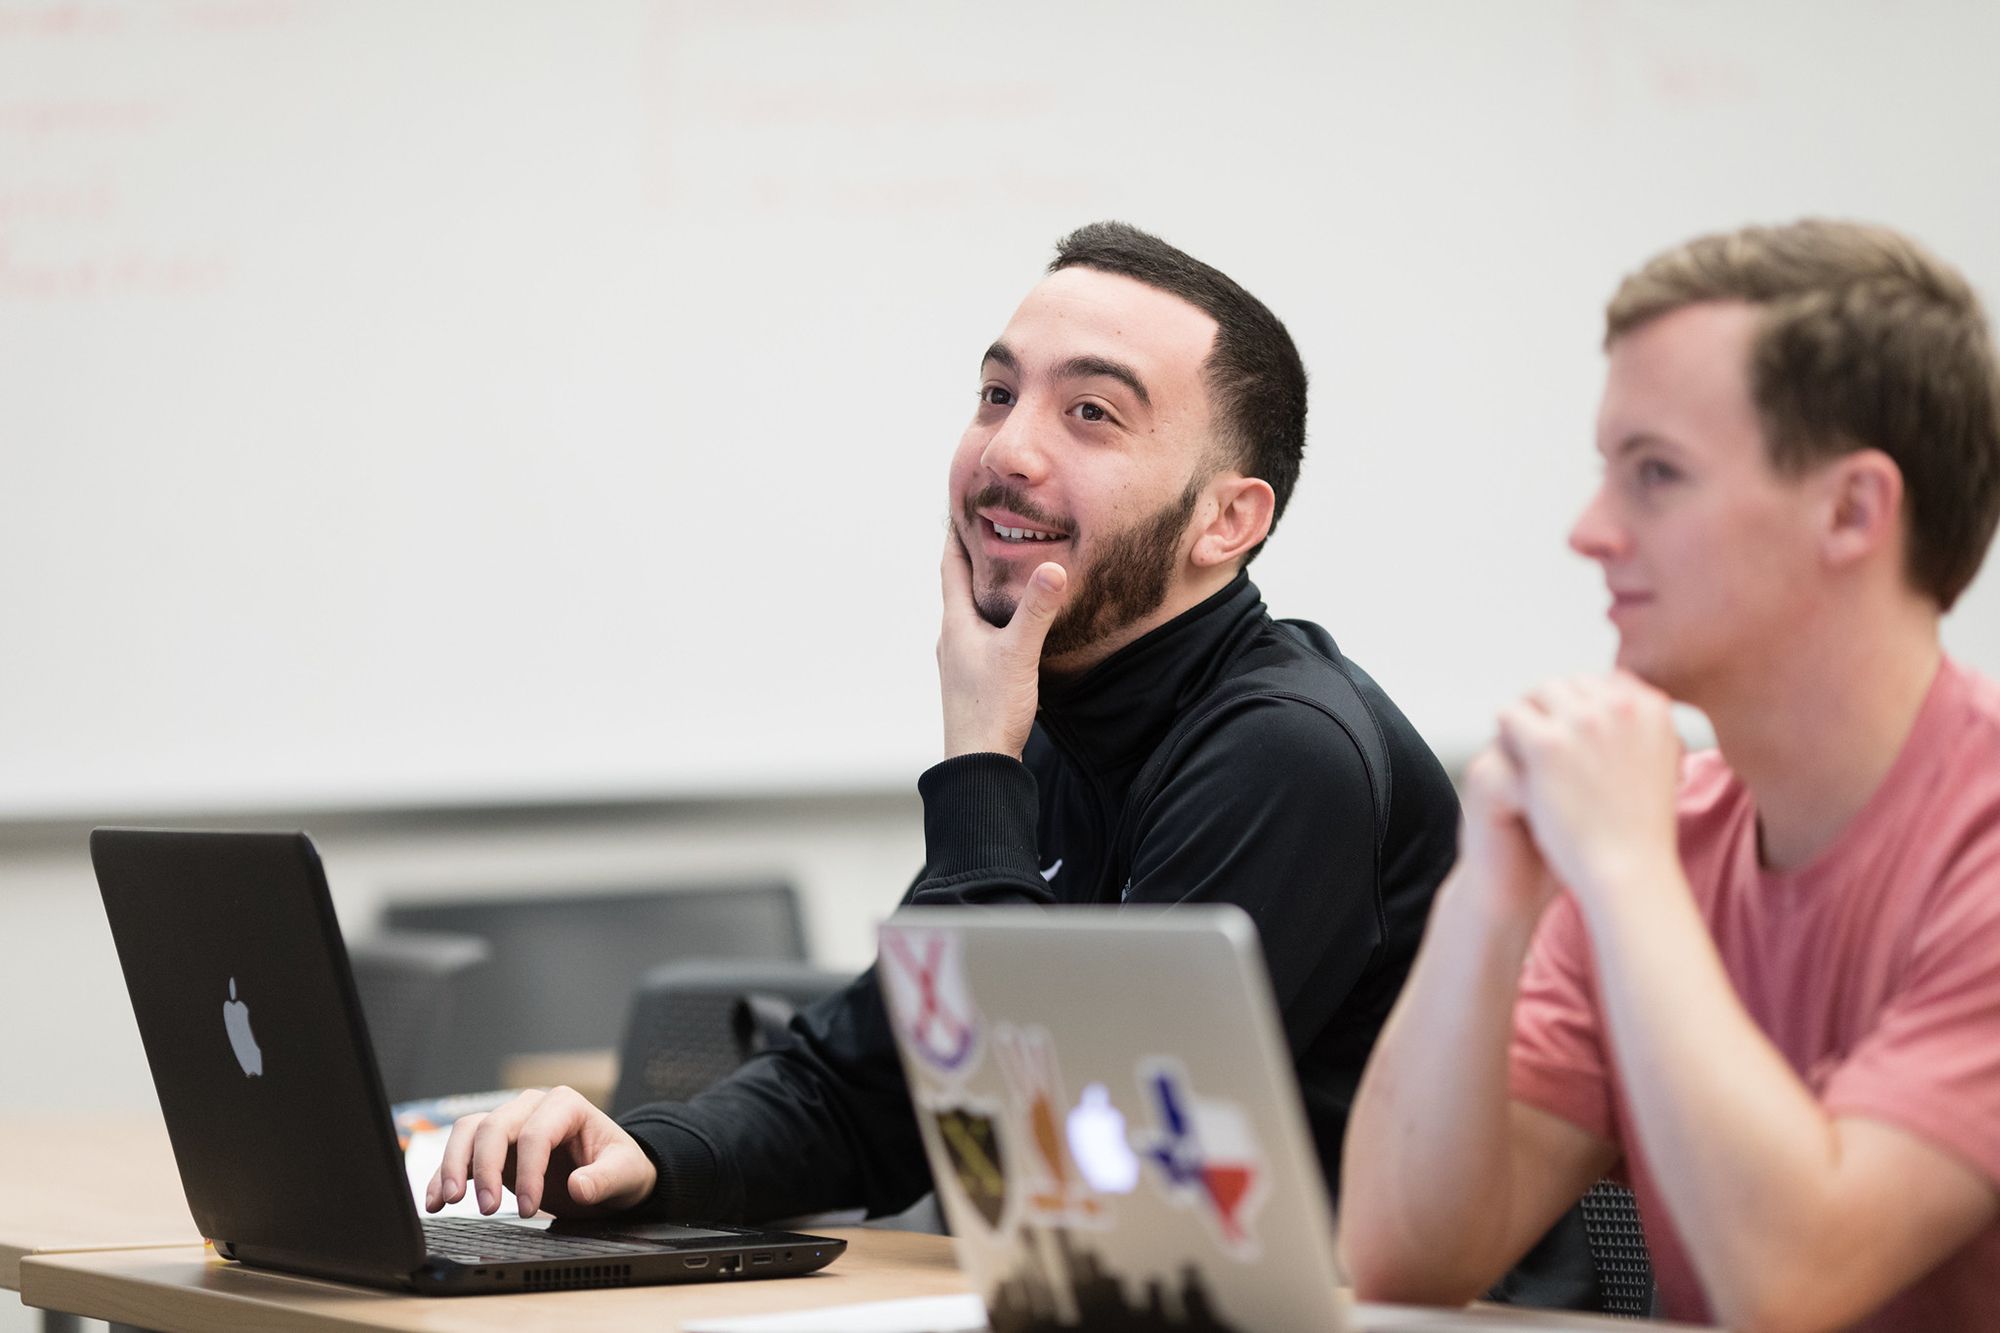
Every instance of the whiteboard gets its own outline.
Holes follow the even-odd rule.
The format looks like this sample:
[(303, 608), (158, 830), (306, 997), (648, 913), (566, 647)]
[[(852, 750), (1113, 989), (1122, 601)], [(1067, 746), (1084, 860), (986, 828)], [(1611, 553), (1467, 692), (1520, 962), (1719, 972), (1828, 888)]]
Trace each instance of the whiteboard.
[[(0, 12), (0, 816), (649, 797), (906, 784), (938, 753), (933, 642), (947, 458), (972, 408), (978, 359), (1067, 228), (1100, 217), (1131, 219), (1232, 273), (1288, 320), (1313, 375), (1309, 455), (1292, 510), (1253, 572), (1274, 610), (1324, 622), (1450, 759), (1480, 743), (1499, 704), (1539, 677), (1609, 659), (1599, 579), (1561, 540), (1592, 483), (1600, 306), (1623, 271), (1694, 232), (1815, 213), (1884, 219), (1918, 234), (2000, 299), (1998, 5), (1601, 0), (1403, 4), (496, 3), (492, 0), (212, 0), (132, 5), (15, 2)], [(2000, 674), (2000, 595), (1989, 572), (1948, 625), (1954, 652)]]

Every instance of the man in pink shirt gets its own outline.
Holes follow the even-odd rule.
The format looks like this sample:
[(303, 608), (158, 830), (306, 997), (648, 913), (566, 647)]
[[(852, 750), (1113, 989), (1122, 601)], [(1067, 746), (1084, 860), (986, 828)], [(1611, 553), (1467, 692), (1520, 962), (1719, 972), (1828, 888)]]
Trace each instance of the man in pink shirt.
[[(1600, 1175), (1628, 1178), (1639, 1199), (1665, 1313), (1746, 1328), (2000, 1328), (2000, 689), (1942, 656), (1938, 621), (1975, 575), (2000, 517), (2000, 384), (1984, 314), (1961, 276), (1906, 239), (1880, 228), (1813, 222), (1704, 238), (1660, 256), (1625, 281), (1607, 311), (1608, 376), (1596, 434), (1605, 480), (1572, 531), (1571, 546), (1603, 567), (1620, 640), (1616, 673), (1549, 682), (1501, 713), (1497, 739), (1470, 767), (1460, 861), (1439, 893), (1413, 974), (1367, 1068), (1347, 1135), (1342, 1240), (1358, 1292), (1368, 1298), (1455, 1303), (1477, 1295)], [(1670, 699), (1704, 710), (1720, 748), (1684, 759), (1669, 718)]]

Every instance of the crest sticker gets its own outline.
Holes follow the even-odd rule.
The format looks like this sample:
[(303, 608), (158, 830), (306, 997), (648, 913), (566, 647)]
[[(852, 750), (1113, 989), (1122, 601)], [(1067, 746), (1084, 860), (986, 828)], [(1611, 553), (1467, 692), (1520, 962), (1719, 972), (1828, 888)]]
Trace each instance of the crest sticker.
[(954, 1175), (964, 1195), (989, 1229), (999, 1230), (1011, 1190), (998, 1116), (968, 1104), (935, 1106), (930, 1110)]
[(972, 1000), (964, 969), (962, 941), (955, 931), (944, 929), (913, 929), (887, 925), (882, 928), (880, 956), (893, 1018), (914, 1055), (940, 1074), (962, 1078), (976, 1066), (980, 1050), (980, 1018)]

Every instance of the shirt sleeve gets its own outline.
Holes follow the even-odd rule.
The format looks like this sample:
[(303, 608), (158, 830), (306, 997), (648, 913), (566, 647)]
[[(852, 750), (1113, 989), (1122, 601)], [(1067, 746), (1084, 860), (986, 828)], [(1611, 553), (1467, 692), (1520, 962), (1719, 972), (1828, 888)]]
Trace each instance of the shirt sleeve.
[(1830, 1076), (1820, 1095), (1829, 1114), (1863, 1116), (1896, 1125), (1958, 1156), (2000, 1186), (2000, 825), (1957, 861), (1917, 933), (1908, 979), (1872, 1029)]
[(1568, 895), (1559, 895), (1547, 908), (1534, 936), (1517, 993), (1510, 1051), (1510, 1093), (1513, 1098), (1557, 1116), (1600, 1138), (1618, 1142), (1607, 1054), (1604, 1044), (1587, 934), (1579, 910)]
[[(931, 1179), (873, 967), (851, 985), (797, 1015), (785, 1040), (688, 1102), (637, 1107), (619, 1119), (658, 1168), (659, 1182), (645, 1210), (666, 1217), (762, 1221), (861, 1206), (872, 1216), (900, 1211), (931, 1188)], [(1037, 868), (1038, 783), (1026, 764), (1008, 756), (984, 753), (951, 758), (926, 771), (918, 781), (925, 808), (926, 866), (903, 899), (903, 905), (1048, 903), (1052, 896)]]
[(1033, 772), (1019, 759), (995, 753), (974, 753), (945, 760), (923, 773), (918, 783), (924, 806), (926, 864), (905, 905), (942, 905), (959, 902), (1049, 904), (1053, 897), (1038, 870), (1039, 788)]
[(795, 1015), (785, 1039), (687, 1103), (641, 1106), (619, 1118), (659, 1170), (658, 1184), (643, 1211), (679, 1220), (764, 1221), (861, 1206), (874, 1216), (906, 1208), (930, 1188), (929, 1172), (872, 966), (850, 985)]

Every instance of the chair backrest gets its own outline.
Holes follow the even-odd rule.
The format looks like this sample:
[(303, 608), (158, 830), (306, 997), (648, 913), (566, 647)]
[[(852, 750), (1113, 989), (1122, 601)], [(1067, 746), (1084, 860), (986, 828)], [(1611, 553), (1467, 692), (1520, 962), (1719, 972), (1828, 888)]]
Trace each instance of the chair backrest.
[(1597, 1273), (1600, 1308), (1605, 1313), (1643, 1317), (1652, 1313), (1654, 1290), (1650, 1258), (1635, 1197), (1629, 1188), (1601, 1180), (1586, 1193), (1580, 1203), (1591, 1258)]
[(346, 948), (366, 1026), (391, 1104), (451, 1092), (448, 1069), (450, 1042), (466, 984), (489, 959), (491, 951), (483, 939), (465, 935), (411, 932), (386, 932), (349, 941)]
[(501, 1060), (518, 1053), (609, 1049), (619, 1040), (621, 1016), (646, 969), (669, 959), (698, 957), (801, 959), (805, 956), (804, 930), (796, 891), (786, 882), (760, 881), (708, 886), (392, 901), (384, 913), (385, 924), (396, 930), (448, 931), (481, 937), (491, 946), (492, 963), (473, 975), (462, 998), (447, 1067), (451, 1091), (470, 1092), (499, 1086)]
[(665, 964), (648, 971), (635, 992), (620, 1057), (619, 1078), (611, 1109), (615, 1115), (651, 1101), (683, 1101), (726, 1076), (773, 1037), (792, 1011), (849, 984), (852, 974), (821, 970), (797, 961), (696, 960)]

